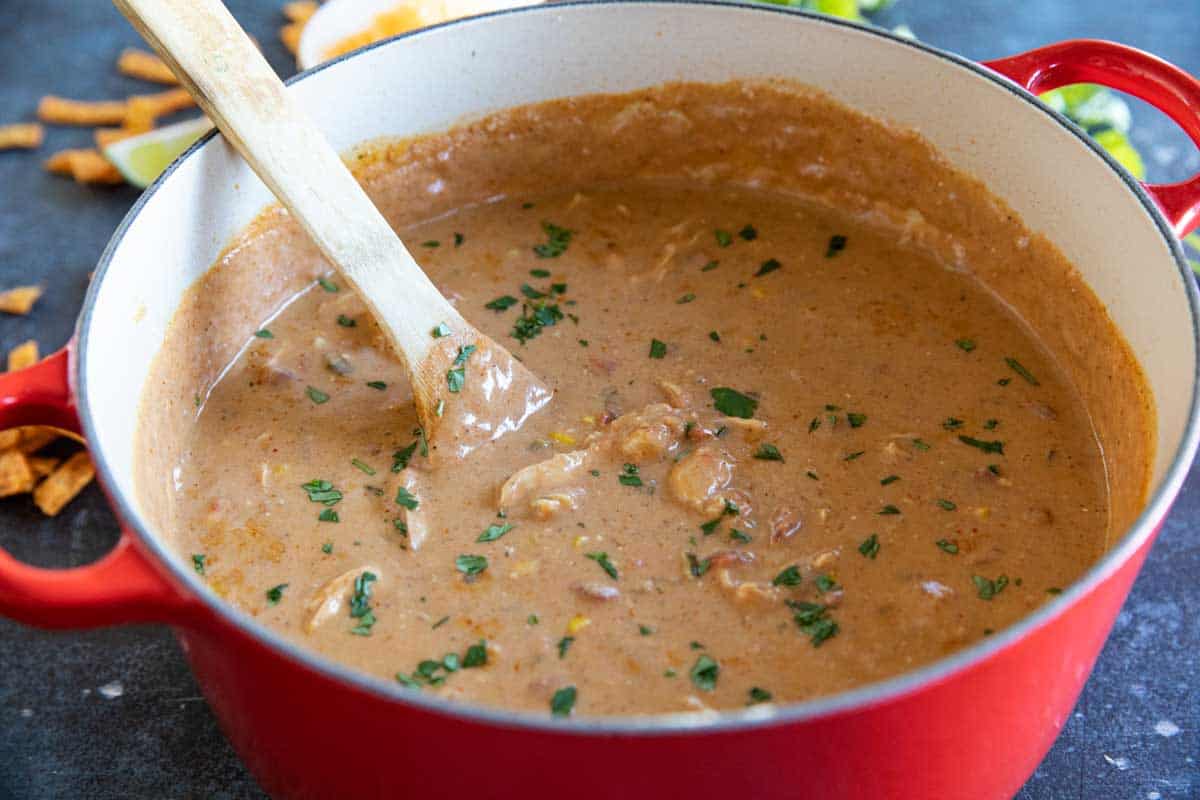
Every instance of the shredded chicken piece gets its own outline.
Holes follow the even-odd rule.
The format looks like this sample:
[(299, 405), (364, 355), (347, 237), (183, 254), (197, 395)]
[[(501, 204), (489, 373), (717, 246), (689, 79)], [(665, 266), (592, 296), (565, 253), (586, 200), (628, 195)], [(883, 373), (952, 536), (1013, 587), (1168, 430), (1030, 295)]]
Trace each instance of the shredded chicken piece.
[(573, 585), (572, 590), (581, 596), (592, 600), (607, 601), (615, 599), (620, 596), (620, 591), (618, 587), (608, 584), (604, 584), (596, 582), (581, 582)]
[(370, 572), (380, 578), (381, 572), (376, 566), (364, 565), (344, 572), (324, 583), (309, 599), (306, 605), (303, 627), (306, 634), (310, 634), (319, 626), (329, 620), (340, 615), (344, 604), (348, 601), (352, 593), (355, 579), (364, 572)]
[(753, 581), (739, 581), (735, 579), (729, 569), (722, 569), (717, 572), (717, 584), (739, 603), (752, 602), (777, 602), (780, 593), (778, 588), (768, 583)]
[(530, 507), (535, 517), (540, 520), (548, 520), (562, 512), (574, 510), (578, 507), (578, 501), (585, 493), (584, 489), (573, 488), (539, 497), (531, 502)]
[(672, 406), (679, 409), (687, 409), (690, 405), (681, 387), (674, 383), (661, 379), (656, 382), (658, 387), (662, 392), (668, 403)]
[(543, 497), (580, 479), (596, 455), (592, 448), (558, 454), (550, 458), (523, 468), (509, 477), (500, 489), (499, 508), (506, 510), (520, 507), (532, 498)]
[(746, 419), (731, 417), (721, 417), (716, 421), (719, 426), (741, 430), (749, 442), (756, 442), (762, 439), (767, 433), (768, 427), (767, 421), (755, 418)]
[(668, 476), (668, 484), (673, 496), (683, 504), (709, 516), (714, 516), (724, 511), (727, 495), (726, 491), (733, 478), (734, 459), (729, 453), (723, 450), (701, 446), (674, 465)]
[(770, 540), (772, 544), (777, 544), (790, 538), (800, 531), (803, 524), (803, 520), (799, 512), (789, 507), (780, 507), (775, 511), (770, 520), (771, 533)]

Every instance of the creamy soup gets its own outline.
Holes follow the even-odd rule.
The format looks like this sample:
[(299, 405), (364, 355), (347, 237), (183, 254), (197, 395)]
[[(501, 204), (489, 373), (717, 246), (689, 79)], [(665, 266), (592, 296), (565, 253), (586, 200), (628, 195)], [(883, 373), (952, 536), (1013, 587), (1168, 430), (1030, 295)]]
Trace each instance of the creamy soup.
[[(1138, 511), (1145, 491), (1153, 407), (1129, 350), (1069, 264), (974, 181), (951, 170), (915, 136), (866, 119), (823, 98), (783, 84), (675, 85), (622, 96), (596, 96), (506, 111), (442, 135), (364, 150), (355, 157), (363, 183), (447, 298), (553, 388), (553, 400), (520, 429), (463, 457), (425, 438), (403, 372), (365, 308), (283, 210), (268, 210), (188, 293), (154, 369), (139, 435), (141, 504), (215, 593), (262, 622), (326, 656), (424, 693), (544, 713), (607, 714), (696, 711), (802, 700), (879, 680), (943, 657), (1020, 619), (1078, 578)], [(483, 369), (469, 345), (447, 378), (446, 404)]]

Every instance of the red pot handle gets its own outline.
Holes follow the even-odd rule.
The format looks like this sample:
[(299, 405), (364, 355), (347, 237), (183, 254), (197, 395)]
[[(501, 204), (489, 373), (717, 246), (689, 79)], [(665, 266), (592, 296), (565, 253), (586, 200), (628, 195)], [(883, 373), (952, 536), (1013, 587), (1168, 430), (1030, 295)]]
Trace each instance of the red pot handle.
[[(1104, 40), (1073, 40), (1050, 45), (1010, 57), (982, 63), (987, 67), (1010, 79), (1032, 93), (1038, 94), (1067, 85), (1079, 83), (1095, 83), (1128, 93), (1145, 101), (1166, 114), (1184, 130), (1196, 145), (1200, 148), (1200, 81), (1173, 65), (1141, 50)], [(1200, 173), (1188, 180), (1171, 184), (1143, 184), (1180, 238), (1200, 226)]]
[[(51, 628), (83, 628), (126, 622), (184, 622), (189, 602), (146, 557), (132, 534), (124, 530), (115, 548), (97, 563), (70, 569), (46, 569), (25, 565), (0, 549), (0, 614), (31, 624)], [(69, 382), (70, 345), (28, 369), (0, 375), (0, 430), (27, 425), (50, 425), (78, 434), (80, 427)]]

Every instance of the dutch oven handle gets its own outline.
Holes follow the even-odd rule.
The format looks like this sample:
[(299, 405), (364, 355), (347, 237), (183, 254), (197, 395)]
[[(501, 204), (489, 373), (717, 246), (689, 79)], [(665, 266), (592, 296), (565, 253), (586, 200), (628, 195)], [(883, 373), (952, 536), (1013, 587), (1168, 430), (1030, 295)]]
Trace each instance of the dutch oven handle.
[[(1050, 45), (1017, 55), (983, 63), (987, 67), (1012, 80), (1031, 93), (1038, 94), (1071, 84), (1094, 83), (1128, 93), (1145, 101), (1164, 113), (1180, 126), (1196, 145), (1200, 148), (1200, 81), (1173, 65), (1141, 50), (1104, 40), (1073, 40)], [(1143, 184), (1181, 239), (1200, 225), (1200, 173), (1187, 180), (1170, 184)]]
[[(44, 569), (23, 564), (0, 548), (0, 614), (30, 624), (51, 628), (85, 628), (127, 622), (184, 622), (190, 603), (139, 549), (135, 537), (125, 529), (114, 549), (96, 563), (70, 569)], [(0, 374), (0, 430), (27, 425), (48, 425), (79, 435), (80, 426), (69, 382), (70, 345), (31, 367), (17, 372)]]

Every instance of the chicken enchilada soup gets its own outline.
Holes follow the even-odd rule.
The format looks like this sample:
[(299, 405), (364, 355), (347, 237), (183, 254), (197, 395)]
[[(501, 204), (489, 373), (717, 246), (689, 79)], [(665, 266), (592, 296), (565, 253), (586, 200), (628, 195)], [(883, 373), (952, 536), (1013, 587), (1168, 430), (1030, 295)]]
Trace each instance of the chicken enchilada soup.
[[(1018, 621), (1079, 577), (1141, 510), (1148, 477), (1154, 407), (1134, 359), (1097, 300), (1062, 256), (974, 180), (955, 171), (914, 134), (878, 123), (790, 83), (686, 84), (509, 109), (442, 134), (366, 148), (350, 157), (364, 186), (447, 298), (553, 388), (553, 400), (520, 429), (460, 457), (419, 427), (404, 373), (363, 304), (283, 210), (267, 209), (184, 297), (143, 398), (137, 476), (141, 506), (213, 591), (251, 616), (326, 656), (425, 693), (554, 715), (705, 711), (802, 700), (879, 680), (936, 660)], [(446, 407), (481, 373), (468, 343), (446, 376)]]

